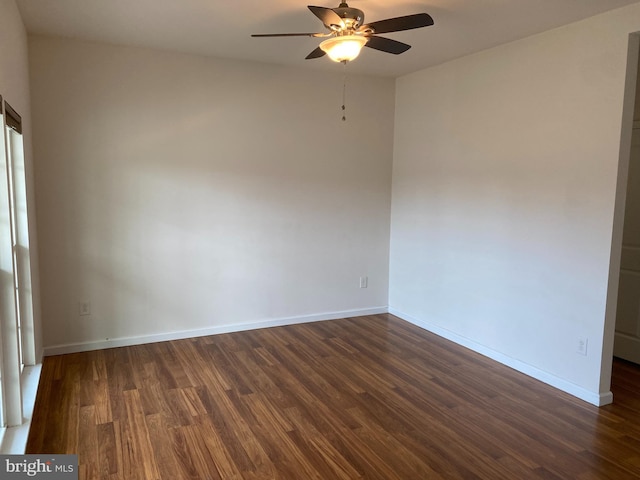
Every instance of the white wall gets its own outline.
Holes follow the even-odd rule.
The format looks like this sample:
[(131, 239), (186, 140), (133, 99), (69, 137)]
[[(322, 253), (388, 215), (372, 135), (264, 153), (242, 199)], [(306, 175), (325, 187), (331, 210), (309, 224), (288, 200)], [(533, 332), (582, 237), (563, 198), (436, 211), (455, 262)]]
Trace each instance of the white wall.
[(31, 256), (31, 272), (36, 354), (38, 360), (42, 354), (42, 344), (40, 318), (39, 286), (38, 263), (35, 214), (35, 198), (34, 193), (31, 115), (29, 81), (28, 44), (26, 31), (14, 0), (0, 0), (0, 95), (21, 115), (23, 126), (23, 139), (25, 151), (25, 166), (28, 208), (30, 216), (29, 225)]
[[(363, 313), (370, 309), (386, 309), (388, 286), (388, 254), (394, 99), (394, 80), (358, 77), (348, 79), (347, 122), (341, 122), (342, 68), (336, 64), (336, 74), (35, 36), (29, 40), (33, 106), (45, 341), (48, 353), (145, 340), (178, 332), (235, 330), (255, 322), (282, 322)], [(82, 300), (91, 302), (91, 316), (79, 316), (78, 305)], [(359, 289), (359, 276), (369, 276), (368, 289)]]
[[(403, 77), (397, 80), (394, 152), (389, 306), (393, 312), (594, 403), (609, 402), (608, 382), (600, 388), (602, 359), (611, 358), (611, 341), (604, 336), (613, 224), (629, 34), (640, 29), (640, 5), (637, 4)], [(585, 357), (576, 353), (578, 337), (588, 338), (588, 353)]]

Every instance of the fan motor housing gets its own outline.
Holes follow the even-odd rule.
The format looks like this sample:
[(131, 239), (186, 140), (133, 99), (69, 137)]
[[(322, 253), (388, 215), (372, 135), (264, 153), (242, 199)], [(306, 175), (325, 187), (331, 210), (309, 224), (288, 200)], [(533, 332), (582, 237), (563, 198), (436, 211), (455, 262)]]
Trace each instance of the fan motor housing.
[(356, 29), (363, 24), (364, 20), (364, 14), (362, 10), (354, 8), (349, 7), (346, 3), (341, 3), (338, 7), (333, 9), (334, 12), (344, 19), (346, 28), (349, 29)]

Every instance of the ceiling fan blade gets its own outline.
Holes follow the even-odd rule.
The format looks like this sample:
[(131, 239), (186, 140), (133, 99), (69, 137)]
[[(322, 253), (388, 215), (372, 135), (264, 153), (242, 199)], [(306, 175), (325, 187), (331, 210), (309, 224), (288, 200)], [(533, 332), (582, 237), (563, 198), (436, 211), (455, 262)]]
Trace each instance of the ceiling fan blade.
[(344, 29), (345, 25), (343, 19), (334, 11), (330, 8), (314, 6), (308, 6), (309, 10), (320, 19), (327, 28), (331, 28), (331, 25), (335, 25)]
[(424, 27), (433, 25), (434, 22), (431, 16), (425, 13), (421, 13), (411, 15), (387, 19), (360, 26), (357, 31), (370, 31), (377, 34), (382, 33), (387, 33)]
[(326, 36), (326, 34), (320, 33), (280, 33), (276, 34), (252, 34), (251, 37), (292, 37), (299, 36), (318, 37), (322, 37)]
[(305, 57), (305, 59), (312, 59), (319, 58), (325, 55), (325, 52), (319, 47), (315, 48), (310, 54)]
[(367, 42), (365, 46), (381, 51), (398, 55), (406, 51), (412, 47), (407, 44), (398, 41), (383, 37), (369, 36)]

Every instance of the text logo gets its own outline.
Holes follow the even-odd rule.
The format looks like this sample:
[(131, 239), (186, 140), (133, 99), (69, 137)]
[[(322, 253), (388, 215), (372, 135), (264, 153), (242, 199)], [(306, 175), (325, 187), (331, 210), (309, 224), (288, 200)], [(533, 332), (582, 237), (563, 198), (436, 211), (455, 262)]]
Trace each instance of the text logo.
[(34, 479), (63, 480), (78, 480), (78, 460), (77, 455), (0, 455), (0, 479), (5, 480)]

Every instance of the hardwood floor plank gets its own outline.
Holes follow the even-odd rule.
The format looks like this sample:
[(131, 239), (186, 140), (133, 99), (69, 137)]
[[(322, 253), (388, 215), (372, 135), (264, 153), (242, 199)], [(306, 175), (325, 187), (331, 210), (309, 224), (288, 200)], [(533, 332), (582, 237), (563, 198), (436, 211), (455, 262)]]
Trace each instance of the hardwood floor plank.
[(292, 427), (290, 431), (297, 431), (300, 435), (308, 444), (310, 449), (316, 452), (321, 458), (319, 458), (317, 464), (322, 466), (327, 465), (331, 474), (334, 474), (336, 478), (354, 479), (360, 477), (362, 472), (356, 469), (353, 463), (353, 456), (349, 454), (349, 450), (345, 448), (343, 442), (336, 442), (337, 439), (335, 435), (326, 435), (317, 429), (313, 423), (303, 416), (297, 408), (288, 408), (284, 413), (291, 423)]
[(171, 436), (170, 432), (177, 427), (170, 428), (166, 422), (164, 414), (154, 414), (146, 415), (146, 423), (149, 433), (149, 437), (154, 456), (154, 460), (163, 480), (167, 480), (180, 478), (177, 460), (177, 455)]
[(95, 408), (92, 404), (91, 406), (84, 406), (80, 408), (79, 430), (77, 435), (83, 440), (78, 443), (77, 449), (78, 459), (82, 458), (82, 462), (86, 469), (86, 478), (100, 478), (101, 475), (99, 461), (100, 461), (98, 437), (98, 433), (96, 427)]
[(28, 444), (27, 453), (78, 453), (80, 480), (177, 480), (185, 479), (264, 480), (295, 480), (532, 479), (626, 480), (640, 477), (640, 366), (615, 359), (612, 380), (615, 404), (600, 408), (592, 406), (388, 314), (381, 314), (45, 358)]
[(98, 423), (97, 414), (96, 412), (96, 424), (98, 448), (98, 470), (100, 473), (98, 477), (110, 476), (118, 473), (117, 448), (115, 430), (112, 422), (108, 423)]
[[(239, 480), (243, 478), (242, 473), (232, 454), (228, 449), (224, 441), (212, 424), (207, 416), (202, 416), (198, 418), (204, 444), (211, 457), (216, 469), (219, 473), (221, 478), (225, 479)], [(263, 466), (259, 466), (256, 470), (263, 470)]]
[[(257, 463), (261, 465), (260, 459), (264, 458), (259, 449), (259, 447), (249, 448), (249, 452), (256, 452), (253, 456), (253, 461), (248, 452), (244, 447), (242, 439), (250, 436), (247, 432), (247, 428), (239, 417), (231, 410), (232, 414), (226, 414), (230, 408), (227, 401), (216, 401), (219, 397), (221, 400), (227, 398), (224, 392), (216, 394), (206, 390), (201, 393), (201, 399), (204, 395), (203, 405), (212, 405), (207, 408), (208, 414), (208, 421), (217, 433), (222, 443), (228, 451), (237, 469), (241, 472), (251, 472), (255, 470), (254, 461), (258, 460)], [(200, 419), (199, 421), (206, 424)]]

